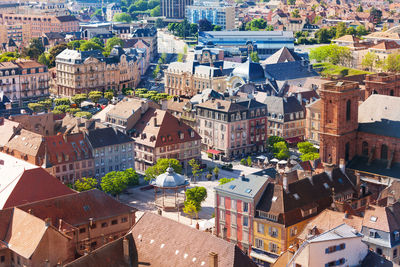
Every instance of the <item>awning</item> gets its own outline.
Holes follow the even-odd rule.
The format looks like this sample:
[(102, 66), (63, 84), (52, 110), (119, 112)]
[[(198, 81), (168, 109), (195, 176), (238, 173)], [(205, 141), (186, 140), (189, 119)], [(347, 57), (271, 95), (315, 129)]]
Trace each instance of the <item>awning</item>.
[(253, 249), (250, 254), (251, 257), (261, 260), (265, 262), (271, 263), (272, 264), (276, 262), (278, 256), (267, 255), (263, 253), (259, 253), (257, 252)]
[(294, 137), (290, 138), (287, 138), (286, 140), (289, 144), (293, 144), (298, 143), (304, 141), (299, 137)]
[(205, 152), (210, 153), (216, 155), (218, 155), (222, 153), (222, 151), (220, 151), (212, 149), (209, 149)]

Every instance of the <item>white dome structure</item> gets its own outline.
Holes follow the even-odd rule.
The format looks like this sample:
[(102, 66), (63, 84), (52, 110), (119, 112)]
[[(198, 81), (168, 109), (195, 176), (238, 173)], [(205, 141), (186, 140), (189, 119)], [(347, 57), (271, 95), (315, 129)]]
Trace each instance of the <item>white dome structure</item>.
[(172, 167), (168, 167), (165, 173), (162, 174), (157, 177), (155, 181), (152, 182), (152, 185), (156, 187), (163, 188), (173, 188), (178, 187), (185, 186), (189, 185), (189, 181), (185, 179), (183, 175), (176, 173)]

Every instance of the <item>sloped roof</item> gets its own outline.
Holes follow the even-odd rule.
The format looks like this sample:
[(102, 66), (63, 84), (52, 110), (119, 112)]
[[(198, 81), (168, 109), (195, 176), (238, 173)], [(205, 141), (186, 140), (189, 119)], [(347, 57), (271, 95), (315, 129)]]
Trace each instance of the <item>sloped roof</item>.
[(308, 65), (306, 61), (294, 61), (290, 62), (286, 62), (266, 65), (266, 73), (268, 78), (281, 81), (282, 80), (289, 80), (319, 76), (319, 74)]
[(77, 193), (69, 188), (42, 168), (34, 168), (26, 170), (21, 170), (20, 168), (15, 171), (11, 171), (0, 172), (2, 175), (0, 178), (0, 209), (6, 208), (54, 197)]
[(387, 50), (396, 49), (400, 49), (400, 45), (397, 42), (393, 41), (383, 41), (371, 47), (370, 48), (370, 49)]
[[(160, 109), (149, 108), (142, 116), (133, 128), (135, 133), (137, 133), (137, 137), (135, 137), (136, 143), (145, 144), (152, 147), (167, 146), (167, 145), (183, 143), (191, 141), (200, 140), (201, 138), (198, 133), (194, 131), (191, 127), (178, 119), (168, 112)], [(181, 132), (184, 135), (182, 140), (180, 137)], [(155, 119), (157, 124), (155, 126)], [(193, 131), (193, 138), (191, 134)]]
[[(208, 266), (209, 260), (209, 253), (213, 252), (218, 254), (218, 266), (229, 267), (256, 267), (255, 263), (239, 249), (236, 245), (208, 233), (203, 232), (191, 227), (179, 223), (175, 221), (152, 213), (146, 212), (133, 227), (130, 233), (126, 235), (127, 242), (129, 240), (130, 252), (133, 267), (144, 263), (150, 266), (179, 267), (194, 266)], [(124, 237), (104, 246), (66, 265), (67, 266), (96, 266), (100, 267), (113, 265), (114, 266), (130, 266), (124, 261), (123, 246)]]
[(265, 72), (263, 68), (260, 63), (252, 62), (250, 58), (248, 60), (237, 67), (232, 71), (231, 75), (234, 76), (238, 76), (245, 80), (247, 82), (258, 82), (262, 81), (265, 82)]
[(16, 130), (20, 128), (20, 124), (17, 122), (12, 121), (7, 119), (1, 118), (0, 119), (0, 147), (1, 147), (7, 144), (7, 143), (13, 136), (16, 131)]
[(37, 156), (41, 150), (41, 148), (43, 145), (43, 137), (40, 135), (33, 132), (28, 131), (24, 129), (22, 129), (4, 146), (7, 148), (13, 149), (25, 154), (33, 156)]
[(97, 189), (93, 189), (88, 191), (51, 198), (23, 205), (17, 207), (25, 211), (31, 210), (32, 214), (41, 219), (51, 218), (52, 223), (55, 227), (59, 227), (59, 218), (71, 225), (75, 226), (87, 223), (90, 217), (96, 220), (103, 219), (124, 214), (130, 213), (136, 209), (120, 202), (114, 198)]
[(357, 37), (353, 35), (345, 35), (343, 36), (333, 40), (334, 42), (338, 41), (342, 42), (357, 43), (361, 41), (359, 40), (362, 40)]
[[(380, 230), (386, 232), (392, 232), (400, 229), (400, 203), (396, 202), (390, 207), (370, 206), (365, 212), (362, 225), (371, 229)], [(372, 220), (371, 221), (371, 217), (376, 217), (376, 221)]]
[(88, 130), (87, 137), (92, 147), (95, 148), (110, 146), (114, 145), (128, 143), (128, 142), (132, 142), (134, 141), (130, 137), (118, 130), (114, 130), (114, 129), (110, 127), (108, 128), (100, 128), (92, 130)]
[(267, 96), (264, 101), (264, 104), (266, 104), (268, 109), (268, 113), (282, 114), (282, 115), (295, 112), (299, 112), (304, 110), (302, 106), (299, 102), (297, 98), (293, 96), (287, 97), (271, 96)]
[(363, 236), (360, 233), (356, 232), (354, 232), (354, 228), (344, 223), (336, 227), (309, 240), (307, 241), (310, 243), (321, 242), (335, 240), (341, 240), (349, 238), (359, 237)]
[(227, 193), (243, 197), (250, 198), (254, 198), (254, 197), (269, 179), (265, 176), (248, 175), (242, 179), (242, 177), (236, 179), (228, 183), (222, 185), (218, 185), (215, 189), (218, 193), (218, 191)]
[(214, 100), (209, 100), (203, 103), (198, 104), (197, 106), (214, 110), (217, 110), (225, 112), (232, 112), (248, 110), (246, 108), (233, 102), (226, 100), (216, 99)]
[(301, 60), (301, 57), (297, 55), (294, 51), (290, 50), (286, 47), (284, 46), (272, 55), (260, 63), (265, 65), (270, 64), (280, 63), (284, 62), (295, 61)]

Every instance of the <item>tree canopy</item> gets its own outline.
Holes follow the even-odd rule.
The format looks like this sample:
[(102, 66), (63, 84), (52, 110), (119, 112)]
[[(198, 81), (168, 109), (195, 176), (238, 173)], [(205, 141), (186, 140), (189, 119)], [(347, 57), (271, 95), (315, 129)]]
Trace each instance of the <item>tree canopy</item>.
[(329, 62), (335, 65), (345, 65), (343, 66), (349, 65), (352, 59), (352, 55), (350, 49), (347, 47), (339, 46), (335, 44), (330, 44), (332, 45), (327, 45), (318, 47), (311, 49), (309, 56), (310, 59), (314, 59), (318, 62)]
[(289, 155), (289, 150), (286, 143), (282, 141), (281, 141), (279, 142), (278, 142), (273, 145), (274, 149), (274, 156), (279, 159), (285, 159), (289, 158), (290, 154)]
[[(120, 22), (122, 22), (131, 23), (132, 19), (131, 15), (127, 13), (117, 13), (119, 14), (115, 14), (113, 18), (113, 21)], [(141, 2), (145, 2), (143, 1), (138, 1), (138, 3)]]
[(302, 161), (314, 160), (319, 158), (319, 153), (317, 152), (317, 148), (316, 148), (309, 142), (301, 142), (297, 144), (297, 146), (301, 155), (300, 157)]
[(74, 188), (79, 192), (86, 191), (96, 188), (97, 188), (98, 183), (97, 179), (93, 178), (89, 178), (83, 177), (83, 178), (76, 180), (74, 184)]
[(169, 159), (165, 158), (162, 158), (158, 159), (156, 164), (148, 168), (145, 172), (145, 180), (149, 181), (156, 178), (159, 175), (166, 172), (167, 168), (170, 166), (173, 168), (176, 173), (182, 174), (182, 166), (179, 160), (171, 158)]
[(234, 178), (222, 178), (219, 180), (219, 184), (222, 185), (230, 182), (236, 179)]

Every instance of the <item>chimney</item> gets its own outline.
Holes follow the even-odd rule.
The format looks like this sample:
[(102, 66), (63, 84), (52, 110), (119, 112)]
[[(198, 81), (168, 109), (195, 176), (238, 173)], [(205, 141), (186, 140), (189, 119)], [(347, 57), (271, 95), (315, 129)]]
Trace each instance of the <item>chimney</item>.
[(283, 177), (282, 186), (283, 184), (283, 189), (286, 191), (288, 191), (288, 180), (287, 175), (284, 174)]
[(156, 115), (153, 119), (154, 122), (154, 126), (157, 127), (157, 119)]
[(245, 175), (243, 174), (241, 174), (241, 181), (245, 181)]
[(52, 225), (51, 218), (47, 218), (43, 221), (45, 221), (45, 224), (47, 227)]
[(302, 97), (301, 93), (297, 93), (297, 100), (298, 100), (301, 105), (302, 103)]
[(356, 177), (356, 186), (358, 189), (361, 185), (361, 182), (360, 173), (358, 172), (355, 173)]
[(123, 254), (125, 263), (129, 266), (131, 266), (130, 250), (130, 246), (128, 238), (125, 236), (123, 239)]
[(214, 252), (210, 252), (209, 255), (209, 267), (218, 267), (218, 254)]
[(329, 163), (325, 163), (324, 166), (324, 170), (325, 172), (328, 176), (331, 181), (332, 179), (332, 172), (334, 168), (334, 164)]
[(61, 231), (62, 230), (62, 226), (63, 220), (61, 219), (59, 219), (59, 225), (58, 230)]
[(339, 167), (343, 174), (345, 174), (345, 160), (342, 158), (340, 158), (339, 163)]
[(28, 209), (28, 213), (30, 214), (34, 214), (33, 213), (32, 209)]

